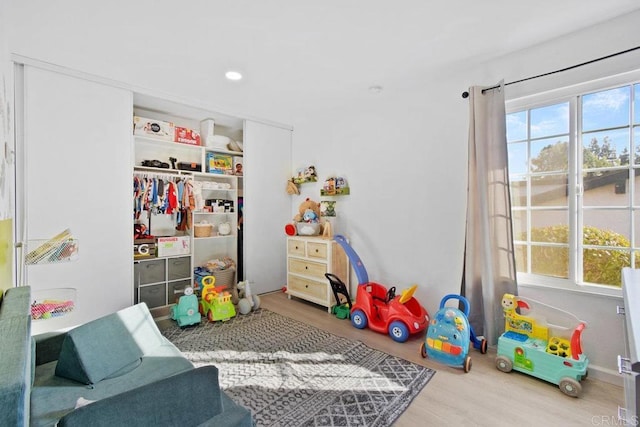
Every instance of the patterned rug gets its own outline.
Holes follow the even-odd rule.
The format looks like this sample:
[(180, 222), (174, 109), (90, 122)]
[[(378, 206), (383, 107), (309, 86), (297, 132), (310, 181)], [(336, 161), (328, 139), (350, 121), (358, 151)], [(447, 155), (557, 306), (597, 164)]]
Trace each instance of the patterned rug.
[(232, 399), (250, 410), (257, 426), (389, 426), (396, 420), (434, 375), (433, 370), (370, 348), (360, 342), (349, 340), (264, 309), (260, 309), (247, 315), (237, 316), (226, 322), (211, 323), (204, 320), (201, 325), (180, 329), (174, 322), (162, 333), (171, 341), (197, 366), (213, 364), (220, 370), (220, 385)]

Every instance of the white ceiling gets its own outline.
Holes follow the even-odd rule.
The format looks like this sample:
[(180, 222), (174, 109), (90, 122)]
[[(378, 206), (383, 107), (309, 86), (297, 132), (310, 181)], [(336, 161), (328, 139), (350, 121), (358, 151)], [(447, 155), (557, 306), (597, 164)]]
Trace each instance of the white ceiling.
[[(538, 0), (534, 2), (461, 0), (444, 2), (420, 0), (332, 0), (318, 1), (296, 0), (194, 0), (179, 2), (164, 0), (115, 0), (96, 3), (80, 0), (50, 1), (46, 0), (10, 0), (14, 37), (10, 46), (19, 53), (112, 78), (154, 88), (161, 87), (168, 92), (208, 100), (227, 109), (290, 123), (310, 108), (329, 108), (366, 93), (369, 86), (379, 85), (388, 90), (409, 90), (432, 75), (480, 63), (610, 19), (640, 8), (638, 0)], [(238, 68), (246, 76), (240, 83), (227, 82), (222, 75), (229, 67)]]

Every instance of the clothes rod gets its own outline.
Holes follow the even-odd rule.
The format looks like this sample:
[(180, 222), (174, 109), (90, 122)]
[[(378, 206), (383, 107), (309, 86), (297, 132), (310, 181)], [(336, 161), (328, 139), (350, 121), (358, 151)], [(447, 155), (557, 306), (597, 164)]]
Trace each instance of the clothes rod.
[[(601, 57), (581, 63), (560, 69), (538, 75), (525, 78), (511, 82), (505, 83), (504, 86), (505, 86), (539, 78), (577, 68), (586, 65), (597, 62), (640, 49), (640, 45), (632, 48)], [(499, 88), (501, 85), (496, 85), (482, 90), (483, 95), (487, 91), (493, 90)], [(468, 90), (462, 93), (462, 98), (468, 98), (469, 94)]]

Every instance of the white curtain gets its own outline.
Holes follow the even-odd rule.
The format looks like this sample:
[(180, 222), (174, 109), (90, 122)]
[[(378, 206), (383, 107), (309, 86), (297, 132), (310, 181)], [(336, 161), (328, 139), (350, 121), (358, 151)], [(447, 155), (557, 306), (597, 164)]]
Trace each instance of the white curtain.
[(504, 328), (504, 319), (501, 304), (502, 295), (507, 292), (517, 294), (508, 174), (504, 90), (503, 81), (498, 88), (483, 91), (483, 87), (471, 87), (469, 91), (470, 112), (469, 123), (469, 149), (467, 215), (464, 269), (461, 293), (467, 298), (470, 304), (469, 320), (476, 335), (485, 337), (489, 345), (495, 345)]

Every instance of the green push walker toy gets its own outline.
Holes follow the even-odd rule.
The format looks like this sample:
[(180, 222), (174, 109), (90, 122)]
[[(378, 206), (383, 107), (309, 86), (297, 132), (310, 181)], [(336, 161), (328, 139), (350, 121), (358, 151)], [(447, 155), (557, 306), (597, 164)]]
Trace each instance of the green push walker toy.
[(203, 288), (199, 306), (199, 310), (202, 315), (207, 317), (210, 322), (221, 321), (225, 322), (236, 315), (235, 308), (231, 300), (231, 294), (225, 290), (226, 286), (215, 287), (215, 276), (207, 276), (202, 279)]
[[(335, 275), (331, 273), (325, 273), (325, 277), (328, 279), (330, 284), (336, 301), (336, 305), (332, 307), (332, 312), (337, 318), (342, 319), (346, 319), (350, 318), (350, 314), (352, 306), (352, 302), (349, 295), (346, 285)], [(341, 303), (340, 295), (343, 295), (346, 299), (346, 303)]]

